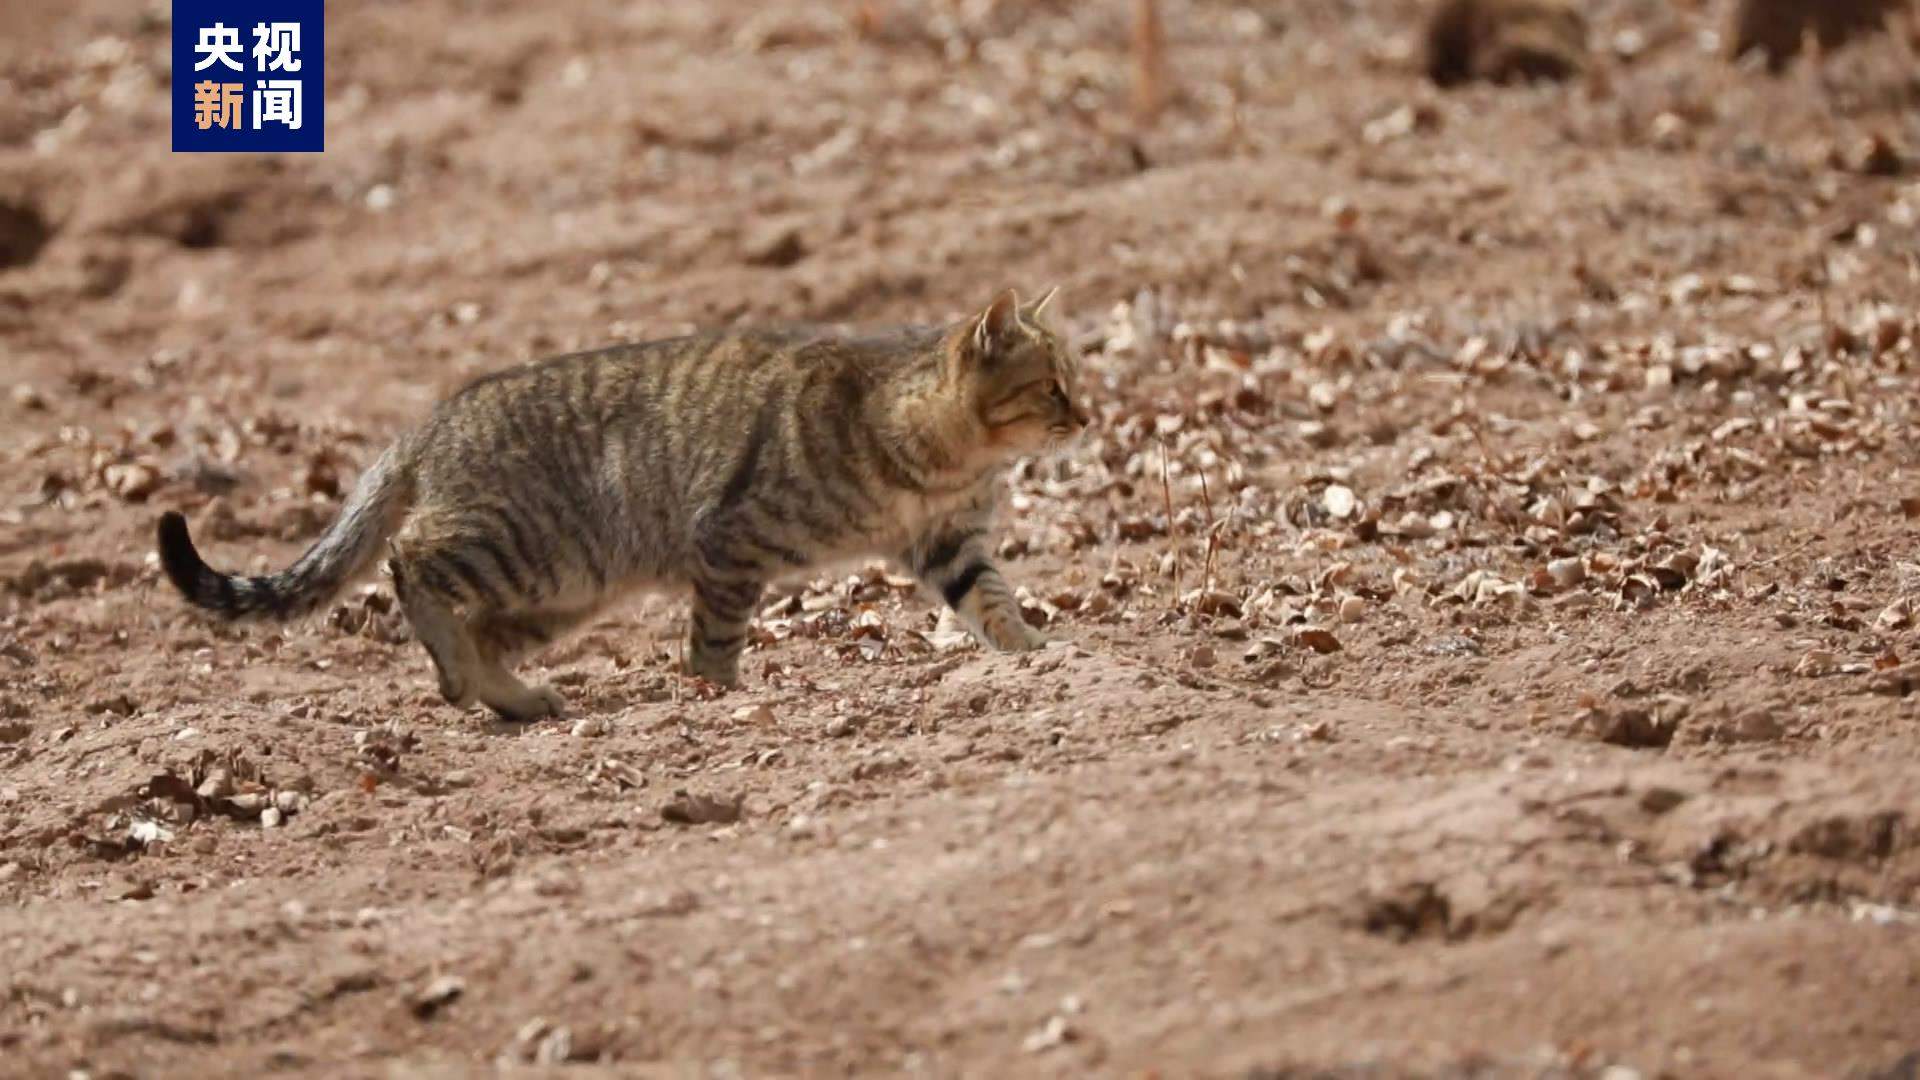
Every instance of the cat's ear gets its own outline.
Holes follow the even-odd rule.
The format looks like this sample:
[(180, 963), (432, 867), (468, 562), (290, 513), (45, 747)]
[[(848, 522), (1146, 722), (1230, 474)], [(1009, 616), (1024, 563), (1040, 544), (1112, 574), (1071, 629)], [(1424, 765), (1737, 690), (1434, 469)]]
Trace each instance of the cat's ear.
[(1015, 290), (1009, 289), (999, 295), (979, 316), (973, 331), (972, 341), (976, 354), (983, 357), (992, 355), (1003, 345), (1011, 340), (1017, 325), (1019, 302)]
[(1048, 289), (1044, 295), (1022, 308), (1023, 314), (1030, 320), (1037, 322), (1045, 313), (1059, 291), (1059, 287), (1055, 286)]

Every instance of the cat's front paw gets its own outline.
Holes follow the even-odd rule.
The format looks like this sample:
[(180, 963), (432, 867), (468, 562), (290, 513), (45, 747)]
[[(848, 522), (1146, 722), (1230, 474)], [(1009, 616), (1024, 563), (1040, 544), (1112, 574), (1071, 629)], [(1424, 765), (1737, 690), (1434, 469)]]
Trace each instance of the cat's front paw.
[(560, 719), (566, 714), (566, 702), (560, 693), (552, 687), (543, 685), (500, 697), (485, 702), (503, 721), (525, 724), (548, 719)]
[(1004, 652), (1025, 652), (1041, 648), (1049, 641), (1043, 633), (1026, 622), (1017, 611), (992, 613), (983, 619), (983, 634), (986, 644), (996, 650)]
[(738, 688), (739, 682), (739, 656), (726, 657), (697, 653), (688, 660), (687, 673), (698, 677), (716, 686), (726, 689)]

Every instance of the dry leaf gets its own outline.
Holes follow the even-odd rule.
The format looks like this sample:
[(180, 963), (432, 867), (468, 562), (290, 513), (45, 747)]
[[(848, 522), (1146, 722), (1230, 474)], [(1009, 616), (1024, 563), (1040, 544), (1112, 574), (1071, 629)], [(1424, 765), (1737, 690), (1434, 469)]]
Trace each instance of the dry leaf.
[(1294, 632), (1293, 640), (1296, 644), (1322, 654), (1329, 654), (1341, 651), (1342, 645), (1332, 632), (1323, 628), (1305, 627)]

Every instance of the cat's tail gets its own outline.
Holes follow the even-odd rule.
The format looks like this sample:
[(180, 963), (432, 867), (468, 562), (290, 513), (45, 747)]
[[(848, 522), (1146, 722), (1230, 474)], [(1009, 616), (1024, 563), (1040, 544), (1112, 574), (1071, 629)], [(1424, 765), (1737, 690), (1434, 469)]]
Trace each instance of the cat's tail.
[(368, 570), (412, 503), (413, 489), (404, 441), (387, 450), (360, 478), (334, 522), (290, 567), (276, 573), (259, 576), (231, 575), (214, 570), (205, 563), (192, 542), (185, 517), (170, 510), (159, 519), (157, 531), (160, 560), (169, 579), (190, 603), (230, 619), (255, 618), (294, 619), (317, 611)]

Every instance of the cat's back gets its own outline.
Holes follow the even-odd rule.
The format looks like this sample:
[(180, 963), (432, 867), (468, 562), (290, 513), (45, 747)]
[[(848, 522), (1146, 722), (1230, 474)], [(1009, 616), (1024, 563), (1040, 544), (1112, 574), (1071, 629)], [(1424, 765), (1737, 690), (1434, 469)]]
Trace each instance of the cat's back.
[(912, 326), (857, 332), (838, 327), (795, 323), (759, 325), (625, 344), (545, 358), (484, 375), (469, 382), (443, 402), (435, 417), (452, 419), (507, 407), (520, 412), (567, 411), (574, 420), (630, 413), (637, 407), (683, 415), (697, 403), (710, 406), (761, 404), (760, 392), (779, 382), (849, 374), (879, 378), (936, 339), (937, 331)]
[(913, 362), (938, 338), (938, 332), (911, 327), (860, 333), (824, 326), (792, 324), (743, 327), (571, 353), (519, 365), (475, 379), (442, 402), (414, 437), (416, 464), (434, 488), (463, 490), (523, 472), (544, 478), (609, 465), (620, 475), (641, 462), (671, 471), (686, 495), (703, 486), (701, 478), (741, 459), (754, 444), (807, 443), (809, 451), (852, 446), (877, 386)]

